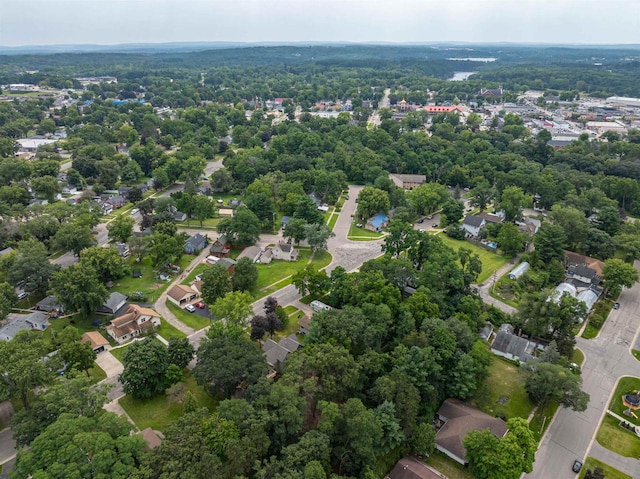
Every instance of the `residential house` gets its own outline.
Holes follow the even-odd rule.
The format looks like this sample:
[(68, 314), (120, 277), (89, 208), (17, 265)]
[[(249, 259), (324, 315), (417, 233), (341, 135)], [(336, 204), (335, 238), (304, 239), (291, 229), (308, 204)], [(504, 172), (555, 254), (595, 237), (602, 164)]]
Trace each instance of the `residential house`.
[(229, 256), (230, 252), (231, 245), (227, 239), (226, 235), (220, 235), (215, 242), (211, 244), (210, 249), (210, 253), (214, 256), (220, 258), (225, 258)]
[(295, 334), (290, 335), (290, 336), (283, 338), (277, 343), (271, 339), (269, 339), (263, 344), (262, 348), (267, 363), (273, 368), (277, 370), (280, 370), (288, 355), (293, 352), (298, 350), (301, 346)]
[(491, 97), (499, 97), (503, 96), (504, 92), (504, 91), (501, 85), (499, 88), (495, 89), (487, 89), (483, 88), (479, 91), (478, 95), (486, 98)]
[(99, 332), (95, 331), (85, 332), (82, 336), (81, 342), (90, 344), (91, 348), (97, 353), (99, 353), (106, 350), (106, 349), (109, 344), (108, 340), (102, 336)]
[(197, 233), (186, 240), (184, 246), (184, 251), (188, 254), (195, 254), (199, 252), (205, 248), (207, 244), (207, 238), (199, 233)]
[(204, 282), (201, 280), (197, 281), (194, 281), (190, 286), (192, 290), (196, 292), (198, 296), (201, 296), (202, 294), (202, 289)]
[(568, 269), (572, 266), (576, 266), (581, 265), (586, 266), (596, 271), (596, 276), (602, 277), (602, 269), (605, 263), (597, 259), (593, 258), (569, 251), (564, 250), (564, 254), (565, 252), (566, 261), (565, 263)]
[(436, 415), (438, 430), (436, 434), (436, 449), (440, 451), (462, 465), (467, 464), (465, 448), (462, 441), (470, 431), (481, 431), (487, 429), (497, 438), (501, 438), (505, 436), (508, 430), (505, 422), (468, 405), (459, 399), (450, 398), (444, 401)]
[(263, 251), (257, 246), (248, 246), (237, 256), (236, 261), (238, 261), (243, 258), (248, 258), (254, 263), (258, 262)]
[(409, 190), (420, 186), (426, 183), (426, 175), (408, 174), (389, 174), (389, 178), (397, 187)]
[(299, 253), (291, 244), (279, 242), (271, 249), (273, 259), (288, 261), (297, 261)]
[(176, 284), (167, 289), (167, 296), (170, 301), (179, 306), (183, 306), (192, 301), (197, 297), (197, 293), (191, 288), (184, 285)]
[(376, 232), (380, 232), (389, 225), (389, 218), (386, 214), (380, 213), (368, 219), (367, 223), (365, 225), (365, 229)]
[(129, 256), (130, 252), (130, 249), (126, 243), (115, 242), (115, 246), (116, 250), (117, 250), (121, 257), (125, 258)]
[(306, 196), (313, 200), (317, 207), (320, 207), (323, 203), (320, 197), (314, 192), (311, 193)]
[(235, 198), (231, 200), (229, 200), (228, 205), (231, 208), (236, 209), (239, 207), (243, 204), (242, 200)]
[(187, 220), (187, 214), (183, 212), (176, 210), (173, 214), (174, 218), (176, 222), (183, 222)]
[(479, 237), (481, 229), (486, 225), (485, 219), (480, 216), (470, 214), (466, 215), (462, 224), (462, 228), (465, 232), (465, 236), (468, 238), (475, 238)]
[(236, 261), (232, 259), (227, 257), (228, 258), (222, 258), (215, 264), (218, 264), (222, 266), (227, 270), (230, 275), (234, 272), (235, 266), (237, 262)]
[(65, 312), (65, 307), (58, 300), (55, 296), (51, 295), (46, 297), (40, 301), (36, 305), (36, 310), (48, 312), (52, 312), (63, 313)]
[(477, 215), (485, 220), (485, 224), (494, 224), (501, 223), (504, 221), (505, 215), (503, 211), (499, 211), (494, 214), (486, 213), (479, 213), (481, 214)]
[(298, 325), (299, 327), (298, 332), (299, 334), (303, 334), (305, 335), (309, 333), (311, 326), (311, 318), (309, 315), (305, 315), (299, 320)]
[(568, 275), (572, 277), (572, 279), (584, 284), (585, 285), (591, 285), (594, 281), (598, 283), (600, 282), (596, 280), (597, 274), (596, 270), (587, 266), (583, 264), (573, 265), (569, 266), (567, 271)]
[(135, 304), (129, 304), (126, 309), (124, 314), (112, 320), (107, 327), (107, 333), (119, 344), (138, 336), (143, 332), (160, 325), (160, 315), (152, 309), (139, 306)]
[(491, 351), (495, 354), (502, 357), (522, 363), (532, 360), (534, 357), (534, 352), (536, 348), (536, 343), (515, 335), (513, 327), (508, 324), (502, 324), (491, 346)]
[(441, 113), (453, 113), (455, 112), (460, 113), (463, 111), (463, 107), (459, 105), (428, 105), (423, 108), (427, 113), (431, 115), (435, 115)]
[(202, 194), (207, 196), (211, 196), (213, 194), (213, 190), (210, 181), (202, 181), (201, 185), (198, 187), (198, 191)]
[(273, 248), (266, 248), (262, 253), (260, 256), (259, 261), (262, 264), (270, 264), (273, 258)]
[(109, 296), (105, 301), (102, 306), (97, 309), (97, 312), (107, 314), (114, 314), (125, 305), (127, 300), (127, 296), (119, 292), (112, 292)]
[(409, 456), (405, 456), (397, 462), (393, 469), (385, 476), (385, 479), (446, 479), (446, 477), (441, 474), (430, 466), (421, 461), (416, 458)]
[(9, 341), (13, 339), (20, 331), (27, 330), (34, 330), (43, 331), (49, 326), (49, 316), (41, 312), (34, 312), (26, 315), (9, 315), (10, 319), (5, 325), (0, 328), (0, 340)]

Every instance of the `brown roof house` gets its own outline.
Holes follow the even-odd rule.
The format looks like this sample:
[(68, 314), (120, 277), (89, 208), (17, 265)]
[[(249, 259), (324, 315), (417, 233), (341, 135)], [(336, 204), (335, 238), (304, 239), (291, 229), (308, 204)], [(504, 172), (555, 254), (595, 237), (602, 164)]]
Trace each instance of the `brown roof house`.
[(414, 188), (418, 187), (426, 183), (426, 175), (408, 174), (389, 174), (389, 178), (397, 187), (410, 190)]
[(99, 332), (96, 331), (86, 332), (82, 335), (81, 343), (89, 343), (94, 351), (97, 353), (104, 351), (109, 344), (108, 340), (102, 336)]
[(190, 287), (185, 285), (175, 284), (167, 290), (167, 296), (170, 301), (179, 306), (183, 306), (193, 300), (197, 297), (197, 293)]
[(130, 304), (123, 315), (113, 319), (107, 327), (108, 333), (119, 345), (135, 337), (139, 336), (142, 332), (160, 324), (160, 315), (152, 309), (139, 306), (135, 304)]
[(214, 256), (219, 258), (223, 258), (229, 256), (231, 246), (226, 236), (227, 235), (220, 235), (216, 240), (216, 241), (211, 244), (210, 249), (210, 253)]
[(466, 451), (463, 444), (463, 440), (469, 432), (489, 429), (494, 436), (501, 439), (507, 432), (506, 423), (466, 404), (460, 400), (451, 398), (446, 400), (437, 412), (437, 423), (439, 429), (436, 435), (436, 449), (442, 452), (457, 462), (463, 465), (467, 464)]
[(446, 477), (442, 475), (434, 469), (416, 458), (409, 456), (405, 456), (397, 462), (395, 466), (385, 477), (385, 479), (446, 479)]

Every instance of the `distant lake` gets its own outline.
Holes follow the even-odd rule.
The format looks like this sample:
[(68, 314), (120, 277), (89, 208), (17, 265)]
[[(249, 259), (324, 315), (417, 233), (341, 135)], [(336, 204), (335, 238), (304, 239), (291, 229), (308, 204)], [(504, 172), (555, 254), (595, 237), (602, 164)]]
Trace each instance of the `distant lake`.
[(453, 77), (449, 78), (448, 81), (462, 81), (466, 80), (472, 75), (478, 72), (471, 72), (454, 72), (454, 73)]
[(461, 58), (447, 58), (447, 60), (456, 61), (464, 61), (481, 62), (485, 63), (497, 61), (497, 58), (489, 57), (463, 57), (465, 58), (459, 57)]

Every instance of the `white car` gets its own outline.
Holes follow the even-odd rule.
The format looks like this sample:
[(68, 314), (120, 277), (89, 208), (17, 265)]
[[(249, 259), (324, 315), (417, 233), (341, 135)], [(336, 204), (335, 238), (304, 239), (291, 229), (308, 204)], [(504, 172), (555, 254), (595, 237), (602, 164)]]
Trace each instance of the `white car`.
[(138, 213), (139, 211), (139, 209), (137, 208), (135, 208), (131, 210), (130, 215), (132, 216)]
[(193, 304), (189, 304), (184, 307), (185, 310), (191, 313), (194, 313), (196, 310), (195, 306), (191, 305)]

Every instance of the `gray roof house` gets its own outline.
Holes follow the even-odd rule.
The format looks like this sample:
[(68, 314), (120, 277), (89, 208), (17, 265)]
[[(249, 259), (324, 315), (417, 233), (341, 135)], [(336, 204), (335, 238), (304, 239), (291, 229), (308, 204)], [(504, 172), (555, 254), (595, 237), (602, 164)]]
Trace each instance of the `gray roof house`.
[(257, 246), (248, 246), (237, 256), (236, 261), (238, 261), (243, 258), (248, 258), (254, 263), (258, 262), (263, 251)]
[(38, 311), (25, 315), (15, 316), (5, 325), (0, 330), (0, 340), (9, 341), (13, 339), (20, 331), (27, 330), (36, 330), (43, 331), (48, 327), (49, 323), (48, 315)]
[(465, 232), (466, 237), (478, 237), (481, 229), (485, 226), (486, 222), (484, 218), (476, 215), (466, 215), (462, 224), (462, 227)]
[(36, 304), (36, 309), (40, 311), (52, 312), (56, 312), (65, 313), (65, 307), (58, 300), (55, 296), (51, 295), (44, 298)]
[(121, 308), (126, 304), (127, 296), (121, 293), (117, 292), (112, 292), (102, 305), (98, 308), (97, 312), (101, 313), (110, 314), (114, 314)]
[(295, 334), (290, 335), (290, 336), (283, 338), (277, 343), (271, 339), (269, 339), (263, 344), (262, 348), (267, 363), (274, 368), (279, 368), (284, 362), (289, 354), (299, 349), (301, 346)]
[(530, 341), (524, 338), (515, 335), (511, 332), (506, 331), (501, 327), (496, 336), (491, 347), (491, 351), (496, 355), (523, 363), (534, 359), (534, 351), (536, 347), (536, 343)]
[(186, 221), (187, 217), (187, 214), (183, 212), (179, 211), (175, 211), (173, 214), (174, 218), (176, 222), (182, 222)]
[(184, 246), (184, 251), (189, 254), (193, 254), (197, 253), (205, 248), (207, 244), (207, 238), (199, 233), (197, 233), (186, 240)]

